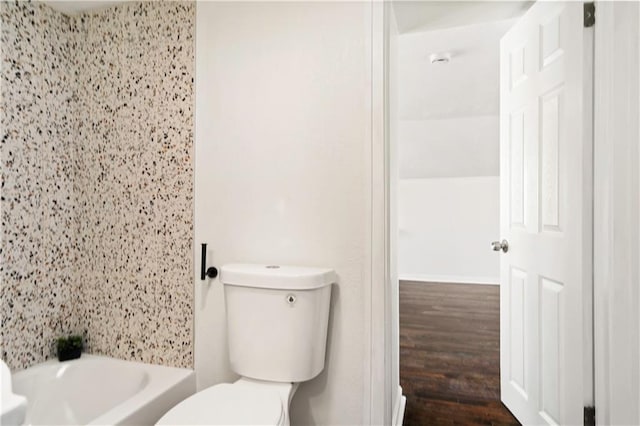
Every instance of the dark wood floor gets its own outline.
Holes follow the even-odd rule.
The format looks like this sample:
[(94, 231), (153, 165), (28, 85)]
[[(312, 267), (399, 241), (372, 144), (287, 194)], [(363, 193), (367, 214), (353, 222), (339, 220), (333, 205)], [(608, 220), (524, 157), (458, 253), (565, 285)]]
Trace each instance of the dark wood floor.
[(499, 358), (499, 286), (428, 283), (400, 281), (400, 380), (403, 391), (407, 398), (404, 425), (520, 425), (500, 401)]

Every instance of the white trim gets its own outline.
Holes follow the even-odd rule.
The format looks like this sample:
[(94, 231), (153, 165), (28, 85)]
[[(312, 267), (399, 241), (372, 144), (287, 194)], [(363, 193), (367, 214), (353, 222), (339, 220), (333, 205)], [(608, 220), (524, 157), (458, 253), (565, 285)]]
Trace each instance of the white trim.
[[(371, 394), (375, 378), (373, 374), (372, 360), (374, 351), (373, 347), (374, 341), (373, 335), (374, 331), (371, 325), (372, 319), (373, 291), (372, 279), (373, 273), (372, 269), (373, 263), (373, 234), (372, 230), (373, 214), (372, 190), (373, 184), (373, 174), (372, 161), (365, 162), (365, 189), (366, 205), (369, 209), (369, 215), (365, 215), (365, 263), (363, 273), (363, 281), (365, 285), (363, 294), (364, 328), (363, 388), (363, 425), (371, 424), (372, 412), (372, 399)], [(371, 40), (373, 36), (373, 29), (369, 27), (374, 23), (370, 13), (365, 19), (365, 29), (369, 29), (369, 33), (365, 34), (365, 50), (368, 64), (367, 75), (371, 76), (373, 72), (372, 67), (373, 48)], [(368, 121), (365, 131), (366, 138), (371, 143), (365, 146), (365, 159), (371, 159), (373, 143), (372, 128), (372, 121)], [(365, 93), (368, 110), (373, 111), (373, 82), (370, 81), (371, 89)]]
[(365, 291), (364, 309), (365, 317), (365, 338), (363, 424), (375, 425), (390, 424), (392, 420), (393, 388), (391, 384), (391, 369), (389, 358), (391, 347), (391, 322), (389, 316), (388, 286), (389, 280), (389, 236), (387, 144), (386, 80), (385, 75), (387, 57), (386, 2), (370, 0), (371, 5), (368, 25), (371, 31), (366, 38), (370, 44), (366, 48), (370, 61), (371, 89), (367, 100), (371, 111), (371, 121), (367, 133), (371, 142), (365, 156), (371, 160), (366, 166), (367, 186), (366, 191), (370, 214), (366, 219), (366, 243), (368, 250), (364, 273), (365, 282), (370, 284)]
[(406, 281), (428, 282), (433, 283), (469, 284), (488, 285), (499, 285), (500, 281), (499, 277), (485, 277), (463, 276), (435, 275), (417, 274), (408, 274), (399, 276), (399, 280)]
[(588, 407), (594, 406), (594, 387), (593, 360), (594, 348), (593, 331), (594, 327), (593, 310), (593, 245), (594, 223), (593, 219), (594, 203), (594, 160), (593, 155), (594, 145), (594, 66), (594, 27), (583, 28), (583, 70), (584, 74), (583, 81), (583, 138), (585, 145), (583, 161), (583, 227), (582, 232), (584, 237), (582, 247), (583, 289), (583, 304), (582, 308), (583, 320), (583, 346), (584, 350), (583, 363), (583, 406)]
[(394, 410), (392, 422), (392, 425), (397, 426), (402, 426), (405, 411), (406, 403), (406, 397), (403, 395), (401, 386), (398, 387), (396, 394), (396, 399), (394, 405)]
[(640, 161), (638, 150), (639, 117), (630, 114), (640, 104), (640, 91), (638, 81), (640, 51), (633, 52), (640, 40), (637, 27), (640, 20), (640, 10), (635, 16), (630, 13), (638, 3), (596, 1), (595, 50), (594, 173), (594, 348), (596, 424), (639, 424), (640, 380), (640, 319), (638, 315), (640, 304), (638, 285), (638, 266), (640, 237), (638, 229), (638, 206), (640, 202), (640, 180), (637, 175)]

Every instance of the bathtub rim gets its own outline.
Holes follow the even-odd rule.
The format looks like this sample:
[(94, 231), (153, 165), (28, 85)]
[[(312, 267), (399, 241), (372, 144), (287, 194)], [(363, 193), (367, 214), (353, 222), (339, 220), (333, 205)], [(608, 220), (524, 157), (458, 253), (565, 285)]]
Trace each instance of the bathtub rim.
[[(180, 401), (196, 392), (195, 370), (191, 369), (158, 365), (115, 358), (107, 356), (83, 353), (81, 357), (77, 359), (61, 362), (54, 358), (16, 372), (12, 374), (13, 380), (27, 379), (31, 376), (37, 375), (41, 370), (56, 370), (62, 366), (90, 361), (101, 361), (135, 367), (143, 369), (148, 375), (148, 380), (143, 388), (127, 399), (115, 405), (88, 422), (88, 425), (151, 423), (155, 423), (162, 415)], [(145, 410), (151, 411), (150, 415), (145, 415)]]

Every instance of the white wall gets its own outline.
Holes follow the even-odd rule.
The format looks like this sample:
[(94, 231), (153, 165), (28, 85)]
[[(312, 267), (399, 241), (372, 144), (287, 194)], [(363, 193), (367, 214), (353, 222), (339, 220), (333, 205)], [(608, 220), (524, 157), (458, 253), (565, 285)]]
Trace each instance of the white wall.
[(490, 249), (490, 242), (499, 237), (499, 177), (487, 177), (442, 178), (426, 179), (401, 179), (399, 185), (399, 279), (472, 283), (499, 283), (499, 256)]
[[(366, 191), (372, 183), (367, 167), (371, 162), (371, 3), (350, 2), (328, 3), (317, 2), (245, 3), (199, 2), (197, 6), (196, 43), (196, 134), (195, 219), (196, 271), (200, 269), (199, 252), (201, 243), (209, 242), (208, 264), (219, 266), (232, 262), (250, 262), (334, 267), (340, 279), (333, 289), (325, 370), (317, 378), (301, 385), (292, 402), (292, 424), (363, 424), (364, 399), (365, 329), (364, 296), (369, 285), (364, 279), (367, 260), (366, 217), (372, 213)], [(199, 388), (234, 379), (227, 357), (224, 293), (218, 279), (203, 283), (196, 274), (195, 364)]]
[(421, 120), (399, 120), (397, 135), (400, 147), (398, 160), (399, 164), (400, 178), (419, 178), (481, 176), (497, 176), (499, 172), (499, 115), (485, 115), (481, 116), (468, 116)]

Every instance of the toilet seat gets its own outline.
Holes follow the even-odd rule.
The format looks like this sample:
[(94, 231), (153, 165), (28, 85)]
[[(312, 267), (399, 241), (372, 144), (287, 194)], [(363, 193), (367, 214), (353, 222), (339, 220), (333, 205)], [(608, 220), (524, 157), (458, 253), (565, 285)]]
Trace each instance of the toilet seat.
[(195, 394), (181, 402), (170, 410), (158, 421), (157, 425), (269, 425), (278, 426), (283, 424), (285, 419), (282, 400), (278, 392), (262, 387), (242, 386), (224, 383), (210, 387)]

